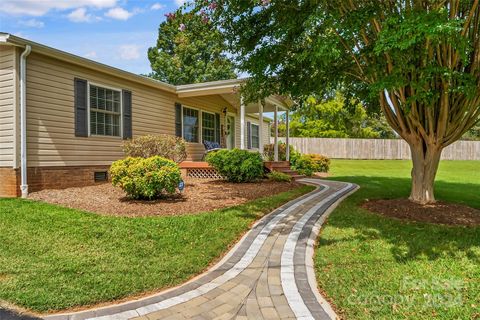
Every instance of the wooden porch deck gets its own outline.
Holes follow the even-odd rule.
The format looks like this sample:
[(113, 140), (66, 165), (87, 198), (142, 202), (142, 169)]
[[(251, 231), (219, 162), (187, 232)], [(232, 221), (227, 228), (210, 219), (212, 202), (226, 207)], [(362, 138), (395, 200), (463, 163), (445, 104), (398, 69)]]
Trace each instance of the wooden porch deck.
[(207, 162), (203, 161), (184, 161), (179, 164), (180, 169), (190, 169), (211, 168)]
[[(208, 162), (202, 161), (184, 161), (179, 164), (180, 168), (184, 171), (186, 176), (201, 178), (222, 178), (216, 172), (213, 167), (209, 166)], [(296, 179), (304, 178), (303, 176), (292, 170), (291, 170), (289, 161), (264, 161), (264, 167), (271, 171), (279, 171), (287, 174), (291, 176)]]

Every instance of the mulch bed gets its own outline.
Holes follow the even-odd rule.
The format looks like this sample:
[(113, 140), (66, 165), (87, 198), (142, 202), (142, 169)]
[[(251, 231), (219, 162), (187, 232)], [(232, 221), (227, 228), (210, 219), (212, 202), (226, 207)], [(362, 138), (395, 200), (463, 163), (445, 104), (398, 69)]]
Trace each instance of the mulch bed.
[(371, 200), (363, 203), (362, 207), (368, 210), (382, 215), (410, 221), (449, 225), (476, 226), (480, 225), (480, 210), (463, 205), (450, 203), (439, 201), (434, 204), (428, 205), (422, 205), (412, 202), (407, 199), (392, 199), (390, 200)]
[(177, 194), (171, 198), (151, 201), (141, 201), (128, 199), (124, 192), (108, 183), (93, 186), (55, 190), (44, 190), (30, 194), (29, 199), (38, 200), (71, 208), (84, 210), (101, 214), (120, 216), (151, 216), (188, 214), (209, 211), (241, 204), (259, 198), (269, 196), (290, 190), (301, 185), (296, 182), (277, 182), (266, 180), (253, 183), (243, 183), (237, 184), (219, 180), (186, 178), (185, 183), (185, 189), (183, 193)]

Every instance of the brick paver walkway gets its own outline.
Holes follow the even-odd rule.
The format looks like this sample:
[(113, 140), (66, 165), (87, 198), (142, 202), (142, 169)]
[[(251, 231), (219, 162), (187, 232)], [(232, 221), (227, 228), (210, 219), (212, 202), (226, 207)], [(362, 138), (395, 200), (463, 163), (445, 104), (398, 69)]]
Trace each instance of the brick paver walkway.
[(330, 210), (346, 196), (355, 190), (357, 186), (347, 183), (304, 178), (304, 182), (319, 185), (318, 189), (282, 206), (258, 222), (216, 267), (202, 275), (183, 285), (150, 297), (117, 305), (71, 314), (60, 315), (45, 317), (50, 320), (81, 319), (111, 320), (130, 319), (140, 320), (173, 319), (330, 319), (336, 316), (317, 291), (312, 259), (313, 247), (319, 227)]

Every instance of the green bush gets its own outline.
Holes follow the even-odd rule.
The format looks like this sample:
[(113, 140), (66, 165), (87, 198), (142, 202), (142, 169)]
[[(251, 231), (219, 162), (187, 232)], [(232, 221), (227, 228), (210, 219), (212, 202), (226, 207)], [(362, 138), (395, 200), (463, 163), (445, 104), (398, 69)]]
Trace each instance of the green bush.
[(155, 199), (166, 195), (170, 195), (174, 193), (181, 179), (181, 175), (180, 170), (177, 164), (171, 160), (156, 156), (148, 158), (135, 158), (131, 157), (121, 160), (115, 161), (110, 168), (110, 173), (113, 185), (121, 188), (126, 192), (128, 196), (134, 199)]
[(297, 157), (292, 165), (293, 169), (299, 173), (303, 175), (310, 176), (314, 174), (312, 173), (319, 172), (328, 172), (330, 163), (330, 159), (324, 156), (317, 154), (305, 154)]
[(273, 171), (267, 174), (267, 178), (270, 180), (281, 182), (290, 182), (292, 178), (291, 176), (285, 173), (277, 171)]
[(253, 181), (262, 177), (264, 172), (263, 169), (263, 162), (260, 153), (256, 152), (250, 152), (246, 150), (235, 149), (229, 150), (225, 149), (209, 153), (206, 158), (206, 161), (213, 167), (223, 176), (229, 181), (234, 182), (248, 182)]
[(318, 154), (311, 154), (307, 155), (310, 156), (315, 163), (316, 167), (315, 168), (315, 172), (328, 172), (329, 170), (330, 164), (330, 160), (328, 157)]
[(173, 161), (179, 163), (185, 160), (187, 156), (186, 149), (186, 143), (184, 139), (171, 135), (163, 134), (161, 135), (151, 135), (141, 136), (125, 141), (123, 145), (123, 149), (127, 157), (134, 157), (149, 158), (155, 156), (159, 156)]
[[(265, 144), (264, 147), (263, 158), (264, 156), (265, 161), (274, 161), (274, 144)], [(278, 147), (279, 162), (280, 161), (286, 161), (286, 143), (282, 142), (279, 142)], [(290, 159), (291, 161), (296, 158), (299, 154), (294, 148), (292, 145), (289, 145), (290, 155)]]
[(295, 164), (291, 167), (295, 170), (300, 174), (303, 175), (308, 176), (312, 176), (315, 171), (315, 163), (312, 158), (307, 155), (301, 155), (296, 159)]

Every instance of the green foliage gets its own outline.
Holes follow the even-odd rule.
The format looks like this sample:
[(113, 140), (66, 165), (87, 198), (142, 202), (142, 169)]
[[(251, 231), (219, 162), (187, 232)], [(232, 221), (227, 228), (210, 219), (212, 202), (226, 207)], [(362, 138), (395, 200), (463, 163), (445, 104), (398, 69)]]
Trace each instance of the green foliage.
[[(290, 127), (290, 135), (293, 137), (313, 137), (336, 138), (395, 138), (393, 132), (386, 123), (384, 117), (378, 114), (372, 113), (369, 114), (363, 104), (353, 99), (346, 103), (346, 99), (343, 93), (339, 91), (334, 96), (324, 99), (311, 95), (307, 98), (303, 100), (302, 105), (291, 114)], [(282, 124), (279, 131), (281, 132), (285, 130), (285, 122), (283, 118)]]
[(129, 157), (125, 159), (116, 161), (111, 165), (110, 172), (113, 185), (122, 188), (132, 199), (155, 199), (166, 195), (170, 195), (174, 193), (181, 179), (180, 169), (176, 163), (170, 160), (157, 156), (147, 158), (135, 158)]
[(296, 170), (299, 174), (307, 176), (312, 176), (315, 171), (315, 169), (316, 165), (314, 161), (310, 156), (306, 155), (302, 155), (297, 158), (295, 162), (292, 166), (292, 169)]
[(479, 123), (473, 127), (468, 131), (466, 132), (462, 138), (462, 139), (467, 140), (480, 140), (480, 123)]
[(159, 25), (159, 33), (156, 46), (148, 48), (148, 56), (153, 71), (149, 76), (162, 81), (177, 85), (236, 78), (234, 66), (225, 53), (226, 47), (222, 33), (212, 25), (207, 16), (195, 10), (187, 10), (184, 6), (167, 15), (167, 20)]
[[(265, 161), (274, 161), (274, 144), (265, 144), (264, 147), (263, 158), (264, 156)], [(284, 142), (279, 142), (278, 145), (278, 156), (280, 161), (286, 161), (286, 143)], [(291, 159), (296, 157), (298, 153), (291, 144), (289, 147), (290, 152), (290, 161)]]
[(314, 162), (315, 164), (315, 172), (328, 172), (330, 167), (330, 159), (327, 157), (323, 155), (317, 154), (309, 154), (306, 156), (310, 156)]
[(207, 154), (206, 161), (213, 167), (223, 176), (229, 181), (238, 183), (243, 182), (250, 182), (258, 179), (263, 176), (263, 161), (259, 152), (250, 152), (246, 150), (234, 149), (230, 150), (224, 149)]
[(311, 176), (316, 172), (328, 172), (330, 165), (330, 159), (325, 156), (317, 154), (304, 154), (296, 158), (294, 162), (292, 162), (292, 168), (302, 175)]
[(137, 137), (126, 141), (123, 144), (123, 150), (128, 157), (134, 157), (149, 158), (155, 156), (159, 156), (173, 161), (179, 163), (185, 160), (187, 156), (186, 149), (186, 143), (184, 139), (171, 135), (163, 134), (161, 135), (149, 135)]
[(285, 173), (277, 171), (273, 171), (269, 173), (268, 172), (267, 177), (268, 179), (273, 181), (282, 182), (290, 182), (292, 179), (293, 178), (289, 175)]
[[(429, 101), (427, 105), (436, 104), (443, 91), (460, 96), (479, 97), (480, 74), (473, 69), (478, 70), (478, 30), (479, 13), (472, 1), (413, 1), (409, 0), (379, 1), (361, 0), (348, 2), (341, 0), (325, 1), (262, 1), (220, 0), (210, 1), (198, 0), (196, 5), (207, 11), (228, 40), (231, 52), (235, 52), (240, 71), (249, 73), (251, 77), (245, 91), (252, 101), (276, 93), (289, 93), (296, 97), (305, 97), (313, 93), (326, 97), (336, 89), (343, 89), (363, 102), (367, 108), (379, 109), (379, 98), (385, 89), (400, 96), (399, 89), (404, 86), (411, 87), (400, 100), (402, 110), (408, 111), (414, 102)], [(442, 80), (448, 82), (448, 86), (437, 86)], [(448, 47), (454, 53), (445, 57)], [(479, 109), (478, 103), (474, 103), (470, 108)], [(467, 20), (470, 13), (472, 18)]]

